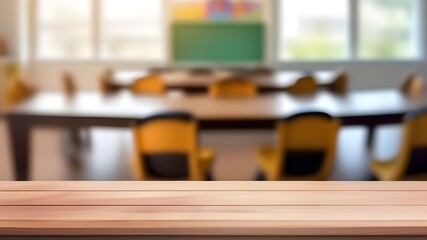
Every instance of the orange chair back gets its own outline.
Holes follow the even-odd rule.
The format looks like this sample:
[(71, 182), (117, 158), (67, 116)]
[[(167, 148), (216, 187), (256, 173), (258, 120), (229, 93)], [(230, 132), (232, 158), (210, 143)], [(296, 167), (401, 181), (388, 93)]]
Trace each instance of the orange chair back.
[[(286, 172), (291, 171), (298, 172), (302, 168), (317, 164), (314, 169), (308, 171), (314, 171), (310, 174), (317, 176), (316, 179), (323, 179), (327, 177), (332, 169), (335, 156), (336, 145), (338, 129), (340, 124), (338, 120), (323, 112), (307, 112), (288, 117), (283, 121), (278, 123), (278, 137), (279, 139), (277, 148), (279, 149), (280, 154), (278, 161), (279, 166), (277, 176), (288, 177)], [(297, 166), (302, 164), (304, 166)]]
[(236, 78), (230, 78), (218, 81), (212, 84), (209, 89), (209, 95), (213, 97), (252, 97), (256, 95), (257, 91), (256, 85), (252, 81)]
[(68, 96), (74, 95), (76, 93), (77, 89), (76, 84), (74, 78), (72, 74), (68, 72), (65, 72), (63, 75), (62, 80), (63, 85), (63, 89), (64, 93)]
[(105, 94), (112, 93), (117, 90), (118, 90), (118, 87), (114, 85), (113, 80), (114, 76), (113, 76), (114, 74), (112, 69), (105, 69), (101, 74), (99, 80), (99, 88), (101, 92)]
[(133, 93), (138, 94), (162, 94), (165, 92), (166, 88), (164, 83), (162, 79), (159, 75), (149, 75), (151, 76), (144, 77), (137, 80), (132, 84), (131, 88)]
[(331, 92), (333, 92), (337, 94), (343, 94), (347, 92), (348, 90), (348, 75), (346, 72), (342, 72), (338, 74), (335, 79), (331, 84), (329, 88)]
[(27, 86), (18, 72), (15, 72), (8, 76), (6, 80), (5, 92), (5, 96), (4, 102), (6, 106), (10, 106), (18, 103), (24, 100), (30, 96), (33, 92), (31, 88)]
[(200, 179), (202, 174), (197, 166), (198, 150), (198, 135), (197, 137), (198, 127), (197, 122), (191, 115), (184, 113), (168, 113), (164, 114), (160, 114), (138, 122), (133, 131), (134, 135), (136, 159), (135, 163), (139, 178), (142, 180), (152, 179), (153, 177), (162, 178)]
[(288, 88), (288, 92), (292, 94), (297, 94), (301, 95), (308, 94), (314, 94), (318, 89), (318, 85), (315, 79), (311, 76), (304, 76), (296, 81), (296, 83), (292, 86)]
[(410, 97), (414, 97), (418, 96), (424, 92), (425, 88), (425, 84), (424, 79), (422, 76), (416, 75), (412, 75), (408, 77), (404, 83), (401, 88), (401, 92)]

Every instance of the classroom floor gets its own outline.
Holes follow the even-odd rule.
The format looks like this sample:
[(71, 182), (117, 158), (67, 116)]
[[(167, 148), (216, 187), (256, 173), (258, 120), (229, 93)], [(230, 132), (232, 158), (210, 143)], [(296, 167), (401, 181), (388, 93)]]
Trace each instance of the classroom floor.
[[(33, 180), (41, 181), (82, 180), (112, 181), (133, 180), (131, 167), (132, 149), (132, 137), (129, 130), (108, 128), (98, 128), (90, 129), (89, 136), (85, 149), (79, 151), (67, 148), (67, 139), (64, 129), (36, 128), (31, 135), (32, 147), (31, 152), (32, 160), (31, 176)], [(257, 170), (256, 149), (262, 146), (274, 145), (274, 131), (238, 131), (220, 132), (204, 132), (200, 135), (202, 145), (212, 148), (216, 153), (213, 174), (215, 180), (253, 180)], [(329, 180), (372, 180), (369, 170), (370, 157), (366, 148), (366, 129), (362, 127), (350, 127), (340, 130), (335, 168)], [(12, 164), (6, 125), (5, 121), (0, 121), (0, 181), (13, 180)], [(394, 131), (380, 131), (381, 140), (387, 139), (387, 142), (383, 141), (376, 149), (381, 149), (374, 154), (385, 159), (395, 154), (398, 144), (398, 132), (395, 128)]]

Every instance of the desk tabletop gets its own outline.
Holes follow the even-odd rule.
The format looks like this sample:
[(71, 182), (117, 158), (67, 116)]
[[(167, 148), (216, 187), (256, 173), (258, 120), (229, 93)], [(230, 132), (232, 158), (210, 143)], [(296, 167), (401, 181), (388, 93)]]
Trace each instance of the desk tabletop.
[(31, 182), (1, 182), (0, 187), (0, 235), (108, 235), (217, 236), (231, 235), (240, 236), (256, 235), (261, 236), (354, 236), (427, 235), (427, 184), (422, 182), (226, 182)]
[(277, 120), (301, 111), (325, 111), (337, 117), (364, 117), (397, 114), (404, 114), (427, 105), (427, 93), (417, 97), (409, 98), (396, 90), (390, 89), (377, 90), (354, 91), (344, 95), (336, 95), (326, 91), (321, 91), (311, 96), (296, 96), (286, 93), (274, 93), (261, 95), (251, 98), (214, 98), (201, 94), (193, 94), (189, 95), (173, 92), (163, 96), (145, 95), (136, 96), (126, 91), (122, 91), (112, 95), (103, 95), (97, 92), (81, 92), (72, 97), (66, 97), (63, 93), (49, 92), (38, 93), (23, 103), (7, 111), (14, 114), (23, 115), (73, 117), (93, 117), (127, 119), (141, 119), (156, 113), (167, 111), (186, 111), (192, 113), (200, 120), (239, 120), (243, 119), (254, 120)]

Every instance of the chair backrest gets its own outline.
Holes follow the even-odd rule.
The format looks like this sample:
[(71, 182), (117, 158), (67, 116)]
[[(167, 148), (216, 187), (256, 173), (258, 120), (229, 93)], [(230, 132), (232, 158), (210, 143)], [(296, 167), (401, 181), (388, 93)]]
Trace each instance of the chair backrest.
[(77, 88), (73, 75), (69, 72), (64, 72), (62, 78), (63, 90), (66, 95), (70, 96), (75, 94), (77, 90)]
[(135, 153), (136, 167), (138, 171), (139, 179), (144, 180), (154, 177), (161, 178), (173, 178), (196, 179), (201, 174), (196, 166), (197, 162), (198, 136), (197, 135), (198, 130), (197, 122), (190, 114), (177, 112), (173, 112), (163, 114), (155, 115), (149, 118), (139, 121), (134, 128)]
[(114, 91), (118, 89), (115, 87), (113, 83), (114, 73), (112, 69), (108, 68), (109, 69), (105, 69), (101, 74), (99, 80), (99, 87), (101, 92), (106, 94), (114, 92)]
[(213, 83), (209, 88), (209, 95), (212, 97), (251, 97), (255, 96), (257, 92), (257, 88), (254, 82), (234, 77), (230, 78), (224, 79)]
[(421, 173), (427, 173), (427, 108), (423, 108), (425, 109), (418, 110), (408, 114), (405, 119), (403, 136), (402, 137), (402, 145), (395, 164), (399, 164), (400, 173), (396, 173), (403, 177), (406, 174)]
[(8, 77), (9, 77), (15, 74), (19, 74), (21, 72), (21, 68), (19, 64), (13, 63), (9, 63), (5, 65), (5, 76)]
[(427, 150), (427, 108), (426, 108), (407, 114), (405, 121), (405, 129), (407, 130), (408, 136), (408, 142), (412, 147), (419, 148), (426, 148)]
[(5, 92), (4, 99), (5, 97), (4, 102), (6, 106), (10, 106), (19, 103), (19, 102), (24, 100), (32, 94), (32, 89), (26, 85), (19, 72), (14, 72), (9, 75), (6, 80)]
[(401, 87), (401, 91), (406, 95), (412, 97), (418, 96), (424, 92), (425, 88), (425, 84), (424, 79), (422, 76), (418, 75), (410, 75), (405, 81)]
[(319, 174), (326, 178), (332, 168), (335, 154), (337, 134), (339, 126), (339, 121), (326, 113), (320, 112), (306, 112), (291, 116), (278, 123), (278, 148), (280, 155), (278, 161), (279, 176), (290, 175), (300, 175)]
[(302, 94), (300, 95), (309, 94), (314, 94), (318, 89), (318, 85), (315, 79), (311, 76), (304, 76), (297, 80), (295, 84), (292, 86), (288, 88), (288, 92), (292, 94)]
[(348, 88), (348, 75), (345, 71), (338, 73), (334, 80), (329, 87), (330, 91), (331, 91), (337, 94), (343, 94), (347, 92)]
[(164, 83), (162, 79), (159, 75), (152, 75), (138, 79), (132, 84), (131, 88), (133, 93), (138, 94), (162, 94), (165, 92), (166, 88)]

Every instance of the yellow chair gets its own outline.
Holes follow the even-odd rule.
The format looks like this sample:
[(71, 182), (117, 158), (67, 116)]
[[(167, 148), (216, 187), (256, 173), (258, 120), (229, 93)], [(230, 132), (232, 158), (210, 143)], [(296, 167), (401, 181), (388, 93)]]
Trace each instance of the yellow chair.
[(410, 97), (414, 97), (418, 96), (424, 92), (425, 90), (425, 84), (424, 79), (422, 76), (418, 75), (410, 75), (405, 81), (401, 88), (402, 93)]
[(287, 89), (289, 93), (294, 94), (301, 95), (310, 94), (314, 94), (318, 89), (318, 85), (315, 79), (311, 76), (304, 76), (297, 80), (295, 84)]
[(68, 96), (71, 96), (75, 94), (77, 90), (77, 87), (74, 78), (72, 74), (68, 72), (64, 72), (62, 78), (63, 89), (64, 93)]
[(146, 119), (139, 121), (133, 130), (135, 146), (135, 168), (138, 179), (143, 180), (192, 180), (196, 181), (211, 180), (209, 173), (214, 156), (213, 151), (206, 149), (199, 150), (198, 141), (198, 125), (196, 120), (189, 114), (179, 113), (168, 113), (156, 115)]
[(212, 97), (254, 97), (257, 93), (257, 88), (255, 84), (251, 81), (238, 78), (228, 78), (216, 82), (212, 84), (209, 88), (209, 95)]
[(335, 80), (330, 84), (329, 88), (331, 92), (338, 94), (344, 94), (347, 92), (348, 88), (348, 74), (345, 72), (340, 72), (335, 78)]
[(119, 90), (119, 87), (115, 85), (113, 81), (114, 77), (114, 72), (112, 69), (108, 68), (109, 69), (105, 69), (101, 74), (99, 80), (99, 90), (104, 94), (109, 94)]
[[(372, 148), (374, 154), (379, 150), (382, 152), (389, 152), (394, 153), (396, 146), (400, 143), (399, 141), (403, 132), (403, 128), (402, 124), (387, 124), (381, 125), (375, 127), (368, 142), (369, 147), (371, 145), (376, 146)], [(420, 96), (425, 90), (424, 77), (414, 74), (408, 77), (401, 86), (400, 90), (402, 94), (409, 98), (414, 98)], [(381, 147), (375, 147), (380, 145)], [(382, 151), (383, 148), (386, 151)]]
[(162, 79), (159, 75), (149, 75), (151, 76), (144, 77), (137, 80), (132, 84), (131, 89), (133, 93), (138, 94), (162, 94), (166, 91), (166, 87)]
[(387, 181), (410, 180), (427, 180), (427, 109), (423, 109), (423, 110), (408, 114), (405, 120), (403, 128), (403, 132), (400, 149), (396, 157), (388, 161), (381, 161), (374, 159), (371, 163), (371, 169), (378, 180)]
[(5, 73), (6, 75), (4, 76), (8, 77), (14, 74), (19, 74), (21, 72), (21, 68), (19, 64), (13, 63), (8, 63), (10, 64), (6, 64), (5, 69)]
[(24, 100), (30, 96), (31, 96), (34, 91), (29, 87), (26, 85), (19, 72), (14, 72), (9, 75), (6, 80), (5, 92), (5, 96), (4, 102), (6, 106), (10, 106), (18, 103)]
[(258, 151), (258, 157), (261, 170), (260, 174), (262, 179), (271, 181), (284, 180), (325, 180), (329, 175), (334, 163), (337, 135), (340, 124), (338, 120), (325, 113), (319, 112), (309, 112), (305, 113), (297, 114), (287, 118), (283, 121), (278, 122), (277, 128), (278, 140), (276, 147), (263, 148)]

